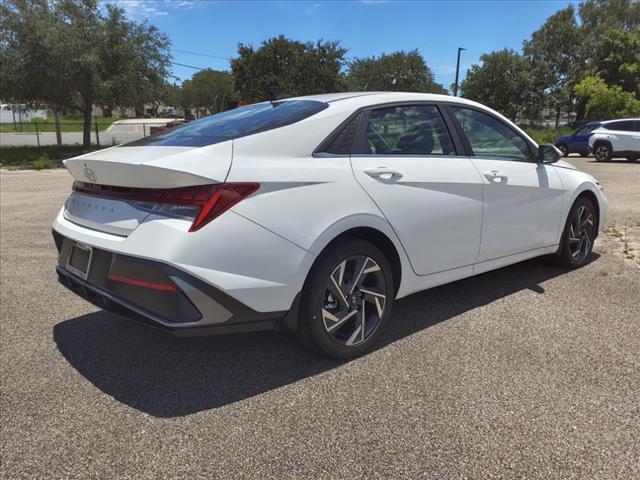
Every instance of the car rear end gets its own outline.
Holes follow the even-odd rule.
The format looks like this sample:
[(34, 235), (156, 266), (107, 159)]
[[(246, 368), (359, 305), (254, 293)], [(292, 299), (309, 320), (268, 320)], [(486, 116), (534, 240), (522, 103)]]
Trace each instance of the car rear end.
[(97, 306), (180, 335), (188, 335), (271, 329), (276, 328), (291, 306), (312, 260), (309, 253), (232, 211), (233, 206), (256, 193), (260, 187), (259, 183), (225, 182), (232, 162), (232, 140), (206, 146), (124, 146), (100, 151), (65, 161), (65, 166), (75, 179), (72, 192), (53, 223), (53, 234), (59, 254), (57, 270), (60, 282), (69, 289)]

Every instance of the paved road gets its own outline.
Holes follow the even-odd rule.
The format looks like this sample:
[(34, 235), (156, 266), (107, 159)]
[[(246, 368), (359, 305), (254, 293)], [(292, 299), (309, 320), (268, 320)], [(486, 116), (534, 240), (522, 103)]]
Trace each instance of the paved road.
[[(631, 479), (640, 478), (640, 268), (610, 245), (621, 243), (617, 237), (605, 238), (590, 265), (568, 273), (534, 260), (412, 296), (397, 303), (391, 328), (380, 350), (344, 365), (316, 358), (283, 334), (263, 334), (178, 340), (97, 310), (56, 284), (53, 269), (56, 259), (49, 226), (72, 183), (64, 171), (57, 171), (0, 173), (1, 201), (0, 445), (2, 478), (421, 478)], [(574, 162), (598, 169), (617, 216), (639, 221), (637, 206), (640, 165), (597, 165), (575, 158)]]

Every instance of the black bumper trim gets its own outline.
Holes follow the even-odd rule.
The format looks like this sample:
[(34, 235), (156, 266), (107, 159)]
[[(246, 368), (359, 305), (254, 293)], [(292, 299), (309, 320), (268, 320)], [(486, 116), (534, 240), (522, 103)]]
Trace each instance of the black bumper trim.
[(113, 295), (94, 285), (87, 282), (58, 265), (56, 269), (59, 282), (74, 293), (100, 308), (124, 317), (181, 337), (237, 333), (245, 332), (278, 330), (280, 320), (287, 314), (278, 312), (273, 318), (227, 324), (200, 326), (187, 326), (174, 322), (175, 326), (168, 326), (169, 321), (163, 318)]

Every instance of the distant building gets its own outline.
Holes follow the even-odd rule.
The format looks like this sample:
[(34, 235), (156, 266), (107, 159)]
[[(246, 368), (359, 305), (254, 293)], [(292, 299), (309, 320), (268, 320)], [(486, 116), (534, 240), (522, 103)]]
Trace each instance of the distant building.
[(31, 109), (33, 108), (28, 108), (26, 104), (0, 104), (0, 123), (4, 124), (11, 123), (29, 122), (34, 119), (38, 118), (45, 119), (48, 117), (48, 113), (47, 109), (41, 108)]

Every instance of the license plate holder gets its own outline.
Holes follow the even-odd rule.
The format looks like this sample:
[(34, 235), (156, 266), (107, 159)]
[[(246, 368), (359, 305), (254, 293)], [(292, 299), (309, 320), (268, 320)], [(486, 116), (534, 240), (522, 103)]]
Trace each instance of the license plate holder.
[(85, 280), (87, 279), (91, 266), (93, 254), (93, 247), (81, 242), (73, 242), (71, 248), (66, 267), (67, 270)]

